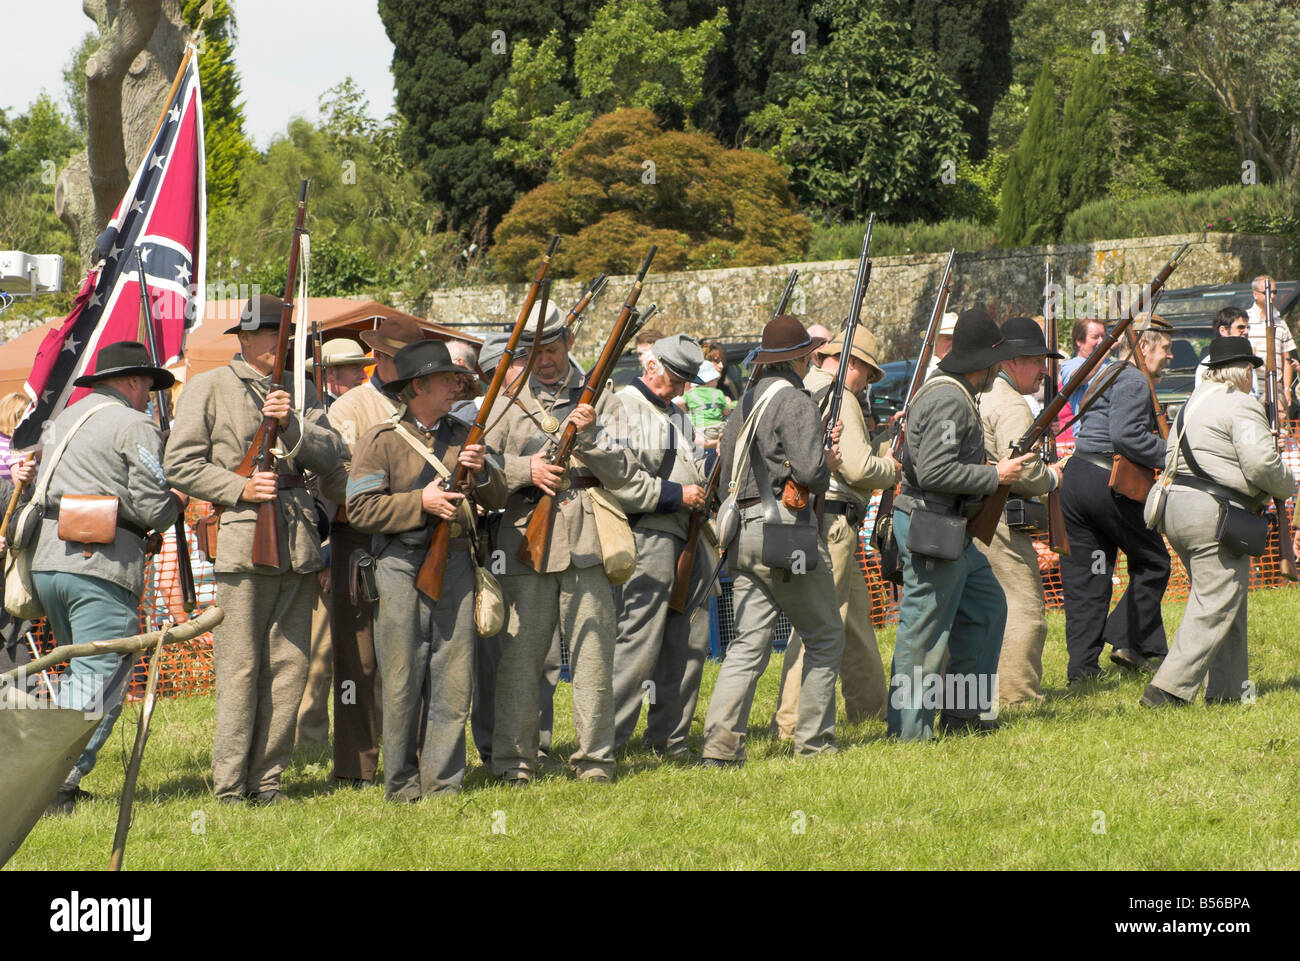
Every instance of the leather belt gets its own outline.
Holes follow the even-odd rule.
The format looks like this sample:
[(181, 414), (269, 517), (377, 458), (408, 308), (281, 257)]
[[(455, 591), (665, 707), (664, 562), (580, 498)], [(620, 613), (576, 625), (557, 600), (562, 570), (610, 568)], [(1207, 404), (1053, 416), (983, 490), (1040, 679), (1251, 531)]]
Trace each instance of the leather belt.
[(583, 490), (601, 486), (599, 480), (593, 476), (580, 476), (570, 479), (570, 487), (573, 489)]
[(957, 509), (961, 498), (956, 495), (951, 495), (935, 492), (928, 492), (915, 488), (904, 482), (901, 486), (900, 493), (913, 499), (935, 505), (943, 506), (953, 510)]
[(757, 505), (762, 502), (760, 497), (741, 498), (736, 501), (736, 506), (743, 509)]
[(277, 476), (277, 488), (281, 490), (299, 488), (305, 487), (305, 482), (302, 474), (281, 474)]
[(864, 506), (853, 502), (826, 499), (823, 504), (823, 514), (845, 515), (856, 510), (864, 509)]
[(1103, 454), (1087, 452), (1081, 452), (1076, 450), (1071, 458), (1077, 458), (1099, 467), (1108, 472), (1112, 471), (1114, 468), (1113, 454)]
[(1208, 494), (1217, 499), (1230, 501), (1233, 505), (1252, 513), (1260, 512), (1250, 505), (1250, 498), (1242, 493), (1222, 485), (1193, 476), (1179, 473), (1175, 475), (1173, 485), (1197, 490)]
[[(116, 526), (121, 529), (138, 537), (143, 540), (148, 539), (150, 531), (130, 521), (123, 518), (119, 515), (116, 521)], [(44, 516), (49, 519), (57, 521), (59, 514), (59, 510), (57, 507), (46, 512)]]

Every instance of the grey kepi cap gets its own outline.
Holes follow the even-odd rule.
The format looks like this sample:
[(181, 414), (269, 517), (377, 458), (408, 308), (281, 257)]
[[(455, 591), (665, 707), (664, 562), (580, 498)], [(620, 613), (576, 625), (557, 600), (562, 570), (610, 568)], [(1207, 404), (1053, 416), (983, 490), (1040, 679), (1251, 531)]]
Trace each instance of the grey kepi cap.
[(675, 334), (656, 340), (652, 346), (652, 353), (672, 374), (688, 382), (695, 383), (702, 383), (698, 377), (699, 370), (704, 358), (701, 348), (696, 340), (684, 334)]
[[(490, 376), (495, 370), (502, 358), (509, 341), (509, 334), (504, 332), (497, 332), (489, 335), (485, 338), (478, 358), (478, 367), (485, 376)], [(521, 344), (516, 346), (516, 352), (519, 352)]]

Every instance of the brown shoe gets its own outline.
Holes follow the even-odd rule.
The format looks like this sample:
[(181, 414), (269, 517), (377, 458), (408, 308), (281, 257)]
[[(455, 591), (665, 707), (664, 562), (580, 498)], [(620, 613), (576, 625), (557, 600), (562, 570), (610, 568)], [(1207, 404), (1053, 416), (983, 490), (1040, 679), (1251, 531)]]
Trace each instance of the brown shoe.
[(1167, 705), (1186, 706), (1189, 702), (1149, 683), (1139, 701), (1140, 705), (1150, 708), (1155, 708)]

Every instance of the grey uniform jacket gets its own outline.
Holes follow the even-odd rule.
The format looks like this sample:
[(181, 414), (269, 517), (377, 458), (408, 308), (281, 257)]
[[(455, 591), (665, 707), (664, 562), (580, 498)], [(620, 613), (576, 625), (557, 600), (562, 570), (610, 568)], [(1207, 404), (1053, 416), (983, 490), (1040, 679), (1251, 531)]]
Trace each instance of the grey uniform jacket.
[[(738, 482), (736, 496), (739, 501), (760, 496), (751, 461), (761, 456), (771, 482), (773, 495), (779, 500), (786, 480), (791, 479), (807, 488), (811, 494), (824, 493), (829, 488), (830, 472), (825, 463), (822, 445), (822, 424), (816, 404), (794, 373), (770, 372), (761, 376), (753, 389), (744, 396), (728, 418), (719, 446), (721, 462), (721, 484), (729, 484), (737, 454), (736, 445), (745, 418), (758, 397), (770, 388), (772, 377), (783, 377), (797, 389), (780, 389), (769, 402), (755, 431), (750, 465)], [(719, 496), (727, 496), (723, 489)]]
[[(258, 505), (240, 500), (245, 478), (233, 472), (243, 458), (263, 420), (261, 410), (271, 378), (254, 370), (237, 355), (229, 365), (195, 375), (181, 395), (167, 447), (165, 463), (168, 480), (179, 490), (225, 508), (221, 519), (215, 570), (219, 573), (252, 573), (314, 572), (324, 567), (314, 498), (303, 486), (279, 490), (277, 519), (281, 550), (278, 569), (255, 567), (251, 558)], [(279, 447), (288, 452), (300, 443), (294, 461), (299, 471), (305, 467), (318, 475), (322, 495), (340, 504), (346, 497), (348, 451), (337, 433), (329, 426), (312, 384), (308, 380), (303, 423), (293, 414), (279, 434)], [(273, 459), (276, 473), (294, 473), (293, 469), (281, 459)]]
[[(64, 495), (110, 495), (118, 498), (118, 517), (147, 530), (164, 529), (176, 521), (180, 503), (171, 493), (162, 467), (163, 443), (159, 429), (146, 413), (135, 410), (121, 393), (109, 387), (99, 387), (66, 409), (53, 423), (53, 438), (56, 443), (89, 408), (109, 400), (111, 405), (97, 412), (79, 429), (54, 468), (45, 498), (48, 511), (58, 508)], [(139, 596), (143, 591), (144, 539), (119, 526), (113, 544), (91, 545), (89, 558), (83, 556), (83, 545), (61, 541), (57, 535), (57, 517), (47, 516), (42, 522), (32, 558), (33, 571), (67, 572), (92, 576), (114, 583)], [(45, 468), (43, 464), (35, 484), (39, 484)]]
[(637, 469), (627, 483), (613, 493), (634, 528), (665, 531), (685, 538), (692, 511), (682, 505), (683, 486), (705, 484), (704, 463), (695, 444), (693, 427), (686, 410), (648, 394), (638, 379), (614, 395), (621, 406), (616, 422), (606, 426), (635, 459)]
[(1135, 463), (1154, 469), (1162, 468), (1165, 457), (1165, 442), (1156, 431), (1156, 416), (1145, 374), (1131, 363), (1125, 363), (1115, 380), (1084, 414), (1076, 428), (1076, 452), (1107, 456), (1118, 452)]
[[(1183, 430), (1198, 466), (1215, 483), (1238, 492), (1253, 506), (1259, 506), (1272, 497), (1287, 499), (1296, 491), (1296, 480), (1279, 454), (1261, 403), (1253, 394), (1243, 393), (1227, 385), (1206, 381), (1196, 388), (1187, 403)], [(1189, 475), (1193, 472), (1180, 455), (1176, 475)], [(1173, 468), (1175, 447), (1171, 445), (1164, 466), (1167, 471)]]
[[(973, 390), (964, 378), (949, 376), (940, 371), (926, 381), (913, 400), (905, 427), (905, 465), (910, 458), (914, 480), (926, 494), (949, 498), (958, 497), (983, 497), (993, 493), (998, 487), (998, 467), (987, 462), (984, 433)], [(895, 500), (896, 508), (909, 512), (918, 505), (915, 498), (904, 493)], [(904, 482), (910, 484), (909, 473), (904, 471)]]
[[(507, 575), (536, 573), (516, 557), (536, 502), (524, 496), (532, 487), (530, 460), (533, 454), (545, 451), (549, 437), (536, 424), (548, 409), (561, 425), (554, 436), (558, 439), (582, 392), (582, 374), (571, 366), (563, 383), (553, 386), (544, 385), (534, 376), (521, 392), (518, 400), (500, 415), (494, 406), (489, 424), (497, 421), (485, 438), (490, 450), (502, 454), (508, 497), (494, 547), (504, 552)], [(558, 573), (572, 567), (583, 568), (603, 564), (588, 491), (572, 486), (558, 493), (552, 535), (544, 566), (544, 573)], [(630, 453), (615, 443), (602, 426), (615, 419), (618, 405), (607, 390), (596, 405), (597, 423), (579, 434), (568, 474), (571, 480), (594, 477), (605, 489), (615, 490), (623, 485), (635, 470)]]

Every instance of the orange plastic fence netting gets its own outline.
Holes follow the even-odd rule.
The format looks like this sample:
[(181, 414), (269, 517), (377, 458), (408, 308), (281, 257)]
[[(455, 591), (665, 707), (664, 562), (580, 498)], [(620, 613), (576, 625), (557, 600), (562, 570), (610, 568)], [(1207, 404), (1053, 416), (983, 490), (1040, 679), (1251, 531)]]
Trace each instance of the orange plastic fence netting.
[[(159, 687), (160, 696), (174, 697), (204, 694), (214, 686), (212, 635), (204, 635), (194, 641), (166, 648), (162, 658)], [(140, 631), (157, 630), (182, 611), (173, 532), (167, 531), (162, 552), (150, 560), (146, 568), (145, 589), (140, 610)], [(859, 560), (872, 596), (872, 621), (878, 627), (898, 621), (898, 605), (891, 585), (881, 579), (876, 554), (867, 544), (876, 518), (877, 494), (860, 531)], [(187, 511), (187, 537), (200, 611), (216, 603), (216, 587), (213, 567), (199, 555), (193, 532), (193, 522), (210, 511), (210, 505), (193, 501)], [(1035, 538), (1043, 576), (1044, 591), (1049, 608), (1061, 609), (1063, 602), (1058, 559), (1046, 548), (1046, 534)], [(1286, 583), (1281, 576), (1276, 532), (1267, 553), (1252, 565), (1251, 589), (1276, 586)], [(1176, 554), (1171, 551), (1172, 571), (1165, 600), (1184, 601), (1188, 595), (1189, 584), (1187, 574)], [(1294, 427), (1286, 437), (1284, 456), (1292, 471), (1300, 477), (1300, 433)], [(129, 697), (143, 696), (148, 659), (142, 657), (137, 663)], [(54, 645), (44, 620), (33, 629), (40, 650), (49, 651)], [(1114, 574), (1116, 599), (1127, 584), (1127, 565), (1122, 556)], [(1294, 511), (1294, 500), (1288, 503), (1288, 515)]]
[[(898, 604), (891, 585), (881, 579), (877, 555), (868, 543), (874, 525), (878, 495), (873, 498), (870, 510), (860, 532), (858, 559), (871, 591), (873, 624), (878, 627), (898, 621)], [(1058, 556), (1048, 548), (1046, 533), (1032, 538), (1038, 555), (1048, 609), (1059, 609), (1064, 606)], [(1250, 590), (1273, 587), (1289, 583), (1281, 576), (1279, 547), (1275, 525), (1267, 553), (1252, 564)], [(1177, 554), (1170, 548), (1171, 576), (1165, 595), (1165, 601), (1182, 602), (1187, 599), (1189, 590), (1188, 575)], [(1293, 424), (1284, 436), (1283, 458), (1295, 476), (1300, 477), (1300, 429)], [(1126, 587), (1128, 579), (1127, 560), (1121, 552), (1113, 576), (1114, 588), (1112, 599), (1116, 601)], [(1294, 515), (1295, 498), (1287, 502), (1288, 519)], [(1063, 457), (1072, 449), (1063, 445), (1059, 454)]]

